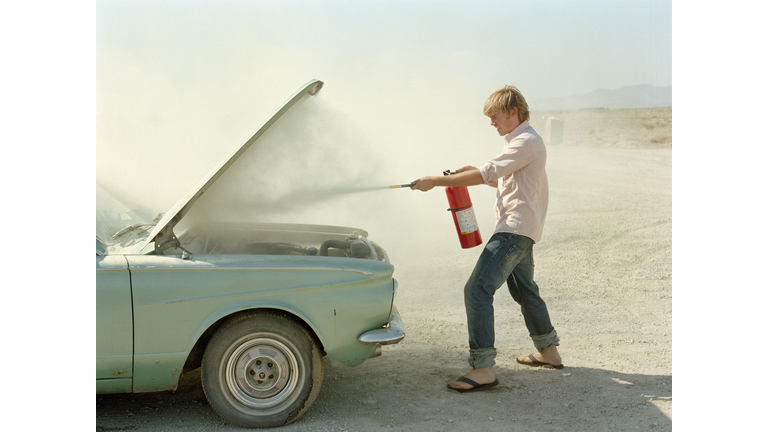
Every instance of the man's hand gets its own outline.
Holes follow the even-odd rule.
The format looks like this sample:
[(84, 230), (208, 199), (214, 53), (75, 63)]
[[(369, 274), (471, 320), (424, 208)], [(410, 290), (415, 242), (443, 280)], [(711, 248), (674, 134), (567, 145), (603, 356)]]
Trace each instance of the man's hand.
[(435, 176), (427, 176), (416, 180), (412, 183), (411, 189), (424, 191), (424, 192), (428, 191), (437, 186), (437, 182)]

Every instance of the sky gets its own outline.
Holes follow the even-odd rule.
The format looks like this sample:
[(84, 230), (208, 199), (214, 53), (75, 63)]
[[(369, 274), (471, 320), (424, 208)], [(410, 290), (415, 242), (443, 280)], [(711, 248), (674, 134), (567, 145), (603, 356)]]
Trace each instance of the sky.
[(269, 82), (274, 88), (283, 85), (288, 89), (310, 76), (346, 86), (359, 86), (374, 80), (381, 89), (408, 84), (440, 89), (451, 83), (484, 91), (497, 89), (500, 83), (512, 83), (525, 90), (529, 99), (589, 92), (601, 88), (616, 88), (634, 84), (671, 85), (672, 1), (485, 1), (270, 1), (103, 1), (97, 2), (97, 55), (106, 75), (116, 56), (127, 56), (133, 67), (156, 74), (154, 85), (161, 77), (173, 78), (190, 87), (210, 87), (209, 79), (229, 78), (228, 86), (247, 85), (254, 81)]

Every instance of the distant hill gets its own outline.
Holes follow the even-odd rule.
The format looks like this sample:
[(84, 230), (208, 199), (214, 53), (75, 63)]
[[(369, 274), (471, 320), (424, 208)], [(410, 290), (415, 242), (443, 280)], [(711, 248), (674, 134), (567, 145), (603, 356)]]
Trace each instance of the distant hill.
[(593, 108), (605, 108), (614, 109), (672, 107), (672, 91), (671, 86), (634, 85), (613, 90), (599, 89), (590, 93), (560, 97), (545, 98), (529, 102), (529, 106), (532, 111), (551, 110), (571, 110)]

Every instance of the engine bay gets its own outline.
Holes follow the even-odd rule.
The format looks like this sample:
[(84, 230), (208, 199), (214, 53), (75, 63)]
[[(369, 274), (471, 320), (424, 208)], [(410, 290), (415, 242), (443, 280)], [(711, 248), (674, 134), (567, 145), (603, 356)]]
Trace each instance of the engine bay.
[(280, 224), (231, 224), (188, 228), (178, 235), (179, 244), (181, 249), (191, 254), (237, 254), (260, 255), (288, 255), (342, 257), (386, 261), (386, 254), (379, 246), (367, 239), (367, 232), (360, 230), (354, 230), (350, 228), (323, 226)]

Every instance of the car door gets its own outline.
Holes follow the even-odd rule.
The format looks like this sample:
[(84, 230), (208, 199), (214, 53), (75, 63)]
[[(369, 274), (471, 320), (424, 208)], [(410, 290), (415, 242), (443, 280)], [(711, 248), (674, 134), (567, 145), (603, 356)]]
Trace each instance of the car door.
[(97, 308), (96, 337), (96, 365), (97, 393), (130, 392), (133, 373), (133, 318), (130, 276), (127, 261), (123, 255), (108, 256), (96, 256), (96, 304)]

